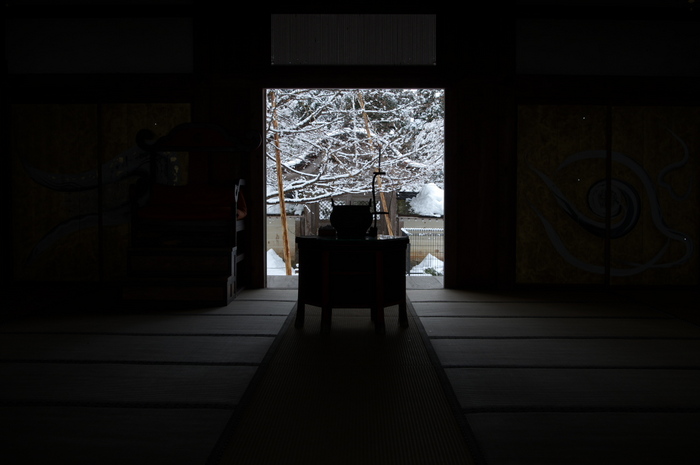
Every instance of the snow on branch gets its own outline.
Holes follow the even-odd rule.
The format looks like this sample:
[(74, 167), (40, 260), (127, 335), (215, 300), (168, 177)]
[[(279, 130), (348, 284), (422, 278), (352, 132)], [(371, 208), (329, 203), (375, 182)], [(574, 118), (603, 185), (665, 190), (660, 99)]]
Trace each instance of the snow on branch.
[(426, 185), (432, 184), (441, 189), (443, 184), (444, 134), (444, 91), (437, 89), (372, 89), (354, 90), (332, 89), (274, 89), (277, 130), (274, 131), (269, 110), (267, 142), (268, 186), (267, 202), (271, 205), (280, 203), (276, 179), (275, 153), (280, 153), (285, 201), (292, 203), (315, 202), (346, 193), (371, 193), (372, 174), (379, 168), (379, 154), (381, 150), (382, 189), (418, 192)]

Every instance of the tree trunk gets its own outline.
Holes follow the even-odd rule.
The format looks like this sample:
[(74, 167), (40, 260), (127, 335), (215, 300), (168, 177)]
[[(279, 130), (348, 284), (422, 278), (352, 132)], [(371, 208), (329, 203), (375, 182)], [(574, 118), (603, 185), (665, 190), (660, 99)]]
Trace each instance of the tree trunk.
[[(279, 132), (275, 132), (275, 148), (278, 190), (279, 203), (281, 223), (283, 235), (283, 241), (284, 253), (283, 251), (286, 272), (287, 276), (292, 274), (291, 257), (288, 234), (287, 224), (286, 207), (284, 195), (283, 174), (281, 164), (281, 156), (279, 148)], [(273, 129), (278, 129), (277, 113), (275, 101), (275, 96), (274, 92), (271, 92), (271, 103), (273, 110)]]

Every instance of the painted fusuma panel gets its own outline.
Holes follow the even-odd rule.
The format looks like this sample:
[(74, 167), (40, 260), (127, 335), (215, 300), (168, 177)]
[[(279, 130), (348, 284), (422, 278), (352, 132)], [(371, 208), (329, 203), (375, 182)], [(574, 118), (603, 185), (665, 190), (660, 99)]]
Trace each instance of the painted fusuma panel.
[(130, 220), (129, 189), (140, 177), (148, 174), (146, 156), (136, 147), (135, 136), (140, 129), (149, 128), (159, 136), (178, 123), (190, 121), (190, 104), (128, 104), (82, 105), (41, 104), (37, 105), (14, 105), (12, 109), (13, 126), (12, 157), (13, 180), (12, 193), (14, 244), (14, 273), (16, 280), (71, 281), (107, 279), (123, 276), (126, 270), (126, 249), (128, 245)]
[[(697, 128), (700, 121), (700, 108), (682, 107), (527, 106), (519, 108), (517, 240), (517, 281), (523, 283), (604, 284), (608, 273), (612, 284), (693, 284), (698, 271), (697, 251), (699, 208), (697, 178), (700, 150)], [(606, 196), (608, 167), (610, 171), (609, 186), (611, 190), (609, 244), (606, 248)]]

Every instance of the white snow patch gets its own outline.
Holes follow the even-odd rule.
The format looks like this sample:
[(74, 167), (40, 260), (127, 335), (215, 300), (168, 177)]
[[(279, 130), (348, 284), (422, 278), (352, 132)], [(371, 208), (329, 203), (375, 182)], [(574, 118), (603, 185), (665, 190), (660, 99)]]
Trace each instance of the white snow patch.
[(286, 268), (284, 260), (272, 249), (268, 249), (267, 254), (267, 275), (286, 275)]
[[(288, 203), (290, 204), (285, 204), (286, 206), (287, 215), (299, 216), (303, 214), (305, 208), (304, 204), (294, 204)], [(267, 204), (267, 214), (272, 215), (279, 215), (281, 211), (279, 204), (271, 204), (273, 205)]]
[(420, 264), (414, 266), (411, 270), (411, 275), (421, 274), (426, 275), (431, 275), (425, 272), (426, 269), (431, 269), (438, 273), (438, 275), (444, 275), (444, 262), (431, 254), (428, 254), (421, 262)]
[(424, 185), (416, 196), (408, 201), (412, 210), (417, 214), (423, 216), (434, 216), (439, 217), (444, 215), (444, 191), (434, 183), (429, 183)]

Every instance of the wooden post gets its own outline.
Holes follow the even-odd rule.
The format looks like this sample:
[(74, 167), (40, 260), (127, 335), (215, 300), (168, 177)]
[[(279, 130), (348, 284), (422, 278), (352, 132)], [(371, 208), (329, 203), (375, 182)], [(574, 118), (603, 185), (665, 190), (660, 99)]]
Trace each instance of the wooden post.
[(315, 202), (307, 205), (303, 215), (304, 221), (304, 228), (301, 233), (301, 235), (316, 235), (318, 231), (319, 227), (319, 216), (320, 212), (319, 203)]
[(398, 236), (400, 236), (400, 228), (398, 224), (398, 201), (397, 194), (394, 189), (390, 194), (389, 204), (387, 207), (388, 214), (387, 223), (391, 226)]

